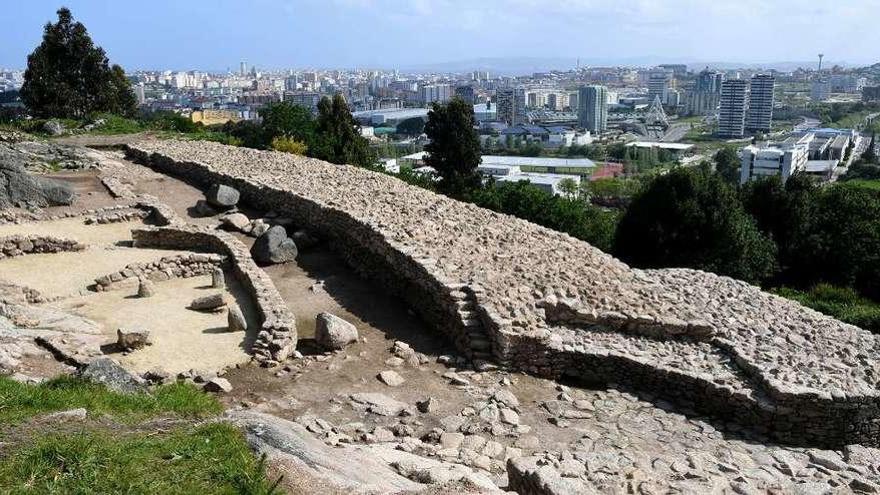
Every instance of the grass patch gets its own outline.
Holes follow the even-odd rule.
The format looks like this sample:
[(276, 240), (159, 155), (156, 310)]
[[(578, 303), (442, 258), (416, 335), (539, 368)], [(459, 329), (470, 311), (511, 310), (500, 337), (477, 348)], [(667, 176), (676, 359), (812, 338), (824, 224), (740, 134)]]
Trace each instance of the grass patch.
[(77, 408), (86, 408), (90, 414), (108, 414), (124, 420), (136, 420), (163, 413), (169, 413), (186, 417), (202, 417), (219, 413), (223, 408), (216, 399), (189, 384), (178, 382), (157, 387), (152, 393), (136, 394), (122, 394), (111, 391), (102, 385), (78, 378), (64, 376), (36, 385), (19, 383), (6, 377), (0, 377), (0, 423), (12, 423), (40, 414)]
[(264, 494), (277, 493), (276, 488), (266, 480), (263, 460), (254, 458), (240, 431), (228, 423), (211, 423), (187, 432), (182, 429), (160, 434), (111, 434), (101, 431), (85, 431), (75, 434), (41, 436), (26, 445), (17, 446), (11, 456), (0, 463), (0, 492), (14, 494), (124, 493), (129, 494)]
[(845, 181), (845, 184), (850, 186), (859, 187), (876, 191), (880, 191), (880, 180), (855, 179)]
[(771, 292), (796, 301), (815, 310), (843, 321), (880, 334), (880, 304), (860, 296), (856, 291), (850, 288), (837, 287), (827, 284), (820, 284), (807, 291), (801, 291), (785, 287), (772, 290)]

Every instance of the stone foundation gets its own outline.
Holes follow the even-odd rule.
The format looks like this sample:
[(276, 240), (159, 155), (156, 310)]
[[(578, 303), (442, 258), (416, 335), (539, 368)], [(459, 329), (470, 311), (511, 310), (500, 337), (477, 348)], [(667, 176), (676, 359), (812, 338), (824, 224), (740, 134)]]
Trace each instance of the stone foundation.
[(247, 247), (228, 233), (192, 226), (171, 226), (167, 227), (151, 227), (132, 230), (135, 248), (179, 249), (212, 252), (225, 257), (230, 268), (254, 301), (259, 313), (261, 327), (252, 349), (255, 359), (265, 365), (273, 366), (286, 359), (295, 349), (297, 341), (295, 318), (281, 297), (268, 275), (253, 262)]
[(135, 263), (127, 265), (124, 269), (95, 279), (95, 290), (100, 292), (117, 289), (131, 279), (137, 279), (141, 277), (157, 282), (165, 281), (175, 278), (189, 278), (209, 274), (223, 262), (223, 256), (216, 254), (196, 253), (170, 257), (165, 257), (153, 262)]
[(48, 236), (28, 236), (17, 235), (0, 238), (0, 260), (7, 258), (31, 254), (54, 253), (76, 251), (80, 251), (84, 250), (86, 246), (74, 240), (67, 239)]

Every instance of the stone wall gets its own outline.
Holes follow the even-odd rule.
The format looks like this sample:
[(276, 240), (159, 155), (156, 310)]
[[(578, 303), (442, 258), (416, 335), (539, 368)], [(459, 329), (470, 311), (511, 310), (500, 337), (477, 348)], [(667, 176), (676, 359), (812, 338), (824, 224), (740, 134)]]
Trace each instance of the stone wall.
[(204, 275), (211, 274), (214, 269), (220, 267), (224, 259), (221, 255), (210, 253), (193, 253), (162, 258), (152, 262), (142, 262), (129, 264), (124, 269), (99, 277), (95, 279), (95, 290), (100, 292), (117, 289), (131, 279), (145, 278), (157, 282), (165, 281), (174, 278), (189, 278)]
[(551, 378), (566, 377), (659, 393), (701, 412), (763, 430), (777, 440), (801, 444), (832, 446), (848, 443), (880, 444), (880, 345), (875, 336), (738, 281), (695, 270), (636, 270), (567, 235), (427, 192), (378, 173), (277, 153), (267, 153), (206, 143), (149, 142), (128, 146), (129, 157), (205, 188), (217, 182), (238, 188), (245, 203), (292, 218), (297, 225), (320, 234), (357, 271), (404, 298), (428, 322), (446, 334), (471, 357), (492, 357), (503, 365)]
[(181, 249), (212, 252), (224, 256), (231, 270), (253, 299), (258, 310), (261, 326), (252, 349), (255, 359), (268, 366), (276, 365), (287, 358), (295, 349), (297, 341), (295, 318), (281, 297), (268, 275), (256, 265), (250, 255), (248, 248), (233, 236), (227, 233), (194, 226), (170, 226), (166, 227), (150, 227), (132, 230), (135, 248)]
[(49, 236), (14, 235), (0, 238), (0, 260), (7, 258), (30, 254), (54, 253), (74, 251), (80, 251), (85, 249), (85, 245), (73, 240)]

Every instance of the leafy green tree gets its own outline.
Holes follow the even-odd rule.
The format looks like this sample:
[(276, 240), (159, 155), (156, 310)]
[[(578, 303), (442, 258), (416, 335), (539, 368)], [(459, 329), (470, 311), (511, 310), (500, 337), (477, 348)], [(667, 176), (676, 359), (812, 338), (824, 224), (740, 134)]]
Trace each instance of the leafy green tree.
[(364, 167), (371, 167), (375, 165), (376, 157), (367, 140), (359, 133), (359, 126), (352, 116), (349, 106), (342, 95), (337, 94), (331, 99), (327, 97), (322, 98), (318, 105), (318, 115), (316, 125), (316, 138), (314, 143), (309, 145), (310, 152), (314, 157), (339, 164), (349, 164)]
[(474, 128), (476, 124), (472, 105), (457, 97), (446, 104), (435, 104), (429, 113), (425, 131), (430, 141), (425, 147), (426, 155), (425, 164), (436, 169), (441, 178), (438, 184), (439, 189), (449, 194), (459, 195), (480, 187), (481, 181), (477, 168), (481, 161), (479, 138)]
[(735, 149), (730, 146), (726, 146), (718, 151), (715, 156), (715, 171), (727, 182), (731, 184), (735, 184), (739, 183), (741, 162)]
[(875, 140), (876, 134), (872, 134), (871, 140), (869, 145), (865, 152), (863, 153), (861, 158), (863, 162), (872, 164), (877, 163), (877, 155), (875, 149)]
[(573, 198), (577, 196), (578, 190), (578, 184), (574, 179), (570, 178), (565, 178), (560, 181), (559, 185), (559, 189), (565, 196), (569, 198)]
[(777, 282), (802, 286), (807, 286), (815, 282), (815, 271), (813, 255), (817, 241), (813, 235), (820, 190), (815, 180), (804, 174), (794, 174), (783, 185), (779, 177), (775, 176), (749, 181), (742, 189), (740, 195), (746, 212), (751, 215), (760, 231), (776, 243), (778, 251), (778, 262), (780, 270)]
[(21, 92), (23, 102), (34, 116), (46, 118), (53, 117), (82, 119), (91, 114), (102, 112), (131, 116), (135, 111), (137, 101), (121, 66), (110, 64), (103, 49), (94, 45), (84, 25), (74, 21), (71, 13), (66, 7), (57, 10), (58, 20), (55, 24), (47, 23), (44, 28), (43, 41), (28, 57), (28, 63)]
[(414, 117), (403, 120), (396, 126), (396, 133), (411, 136), (417, 136), (423, 134), (425, 127), (425, 121), (420, 117)]
[(656, 178), (646, 189), (636, 196), (618, 225), (614, 251), (621, 259), (640, 267), (687, 267), (701, 269), (753, 282), (759, 282), (773, 275), (775, 268), (775, 245), (757, 229), (754, 222), (745, 212), (733, 188), (705, 167), (696, 170), (677, 169)]
[(265, 145), (267, 145), (277, 138), (287, 138), (308, 145), (314, 142), (316, 125), (315, 120), (310, 110), (302, 106), (292, 104), (288, 102), (270, 103), (259, 110), (259, 114), (262, 119), (262, 123)]

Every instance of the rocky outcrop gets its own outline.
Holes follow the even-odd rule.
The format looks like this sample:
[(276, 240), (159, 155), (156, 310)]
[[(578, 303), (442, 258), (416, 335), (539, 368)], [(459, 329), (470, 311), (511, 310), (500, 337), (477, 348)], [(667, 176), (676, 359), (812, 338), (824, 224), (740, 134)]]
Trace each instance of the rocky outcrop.
[(22, 163), (14, 156), (0, 148), (0, 209), (12, 207), (42, 207), (72, 204), (76, 198), (72, 187), (66, 183), (42, 177), (30, 175), (25, 169)]
[(593, 382), (620, 384), (663, 394), (672, 399), (693, 403), (702, 413), (768, 428), (773, 437), (788, 442), (831, 446), (855, 442), (880, 444), (880, 345), (876, 336), (739, 281), (691, 269), (637, 270), (570, 236), (412, 187), (394, 178), (354, 167), (338, 166), (293, 155), (236, 148), (211, 143), (152, 141), (129, 146), (128, 155), (160, 170), (203, 185), (226, 184), (239, 190), (245, 203), (289, 216), (295, 224), (325, 238), (355, 269), (405, 298), (423, 318), (450, 337), (462, 351), (473, 357), (492, 357), (499, 363), (545, 377), (570, 376)]
[(165, 227), (150, 227), (132, 230), (135, 247), (166, 249), (181, 249), (207, 251), (224, 256), (229, 268), (252, 298), (259, 313), (260, 327), (252, 351), (256, 360), (268, 366), (275, 365), (284, 360), (295, 350), (297, 342), (295, 319), (291, 312), (266, 273), (256, 265), (250, 255), (248, 248), (229, 233), (195, 226), (172, 226)]

